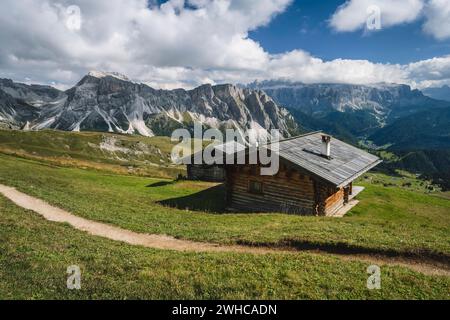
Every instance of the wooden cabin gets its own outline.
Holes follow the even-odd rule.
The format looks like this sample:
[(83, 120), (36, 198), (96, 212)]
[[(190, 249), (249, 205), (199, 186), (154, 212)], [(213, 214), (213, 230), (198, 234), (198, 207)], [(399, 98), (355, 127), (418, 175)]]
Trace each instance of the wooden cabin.
[[(229, 210), (241, 212), (280, 212), (303, 215), (329, 216), (342, 215), (356, 203), (351, 201), (363, 188), (353, 186), (353, 181), (380, 163), (380, 158), (322, 133), (317, 132), (281, 141), (279, 145), (279, 151), (280, 167), (278, 173), (272, 176), (265, 176), (260, 174), (261, 165), (239, 165), (235, 164), (225, 165), (226, 177), (226, 202)], [(265, 148), (274, 149), (269, 143)]]

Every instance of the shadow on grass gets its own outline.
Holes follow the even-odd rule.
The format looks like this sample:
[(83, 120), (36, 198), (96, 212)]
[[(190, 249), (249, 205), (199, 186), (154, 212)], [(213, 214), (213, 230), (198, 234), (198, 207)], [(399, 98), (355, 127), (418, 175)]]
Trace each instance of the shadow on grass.
[(152, 188), (163, 187), (168, 185), (172, 185), (176, 183), (176, 181), (160, 181), (153, 183), (146, 186), (148, 188)]
[(444, 253), (422, 248), (418, 248), (412, 251), (391, 249), (364, 247), (341, 242), (333, 243), (320, 243), (307, 240), (285, 239), (275, 243), (254, 243), (250, 241), (237, 241), (238, 245), (275, 248), (290, 248), (296, 250), (303, 251), (324, 252), (339, 255), (366, 255), (374, 257), (402, 258), (419, 262), (423, 262), (438, 263), (443, 265), (447, 268), (450, 268), (450, 256)]
[(202, 191), (188, 196), (160, 201), (158, 203), (166, 206), (183, 210), (199, 211), (215, 213), (219, 213), (221, 214), (226, 213), (225, 195), (226, 195), (225, 189), (225, 185), (222, 184)]

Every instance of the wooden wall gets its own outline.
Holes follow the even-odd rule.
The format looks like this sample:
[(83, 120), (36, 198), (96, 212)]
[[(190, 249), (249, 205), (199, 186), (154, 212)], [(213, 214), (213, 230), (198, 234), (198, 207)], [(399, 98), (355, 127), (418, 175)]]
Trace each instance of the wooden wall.
[[(315, 201), (313, 180), (307, 175), (302, 174), (297, 171), (281, 166), (280, 170), (276, 176), (260, 176), (260, 167), (256, 165), (240, 165), (238, 166), (227, 166), (227, 202), (230, 209), (238, 211), (251, 212), (281, 212), (294, 214), (309, 215), (314, 214), (314, 209)], [(263, 194), (253, 193), (249, 191), (249, 185), (250, 181), (263, 182)]]
[(344, 199), (345, 191), (344, 193), (345, 188), (340, 188), (338, 189), (322, 182), (315, 182), (316, 200), (316, 214), (320, 216), (328, 216), (334, 213), (344, 205)]
[[(227, 200), (227, 205), (230, 210), (245, 212), (280, 212), (292, 214), (307, 215), (316, 215), (323, 216), (332, 214), (344, 204), (344, 188), (337, 189), (323, 182), (319, 181), (306, 173), (281, 165), (278, 174), (274, 176), (260, 176), (260, 168), (258, 165), (237, 165), (233, 166), (226, 166)], [(250, 192), (249, 187), (250, 180), (263, 183), (263, 192), (260, 194)]]
[(337, 190), (330, 190), (330, 191), (327, 196), (328, 196), (325, 200), (325, 212), (321, 212), (320, 215), (327, 215), (325, 216), (331, 215), (341, 208), (344, 204), (344, 188), (341, 188), (336, 191)]
[(193, 180), (197, 180), (213, 182), (221, 182), (225, 181), (225, 170), (222, 166), (214, 165), (187, 165), (187, 171), (188, 179)]

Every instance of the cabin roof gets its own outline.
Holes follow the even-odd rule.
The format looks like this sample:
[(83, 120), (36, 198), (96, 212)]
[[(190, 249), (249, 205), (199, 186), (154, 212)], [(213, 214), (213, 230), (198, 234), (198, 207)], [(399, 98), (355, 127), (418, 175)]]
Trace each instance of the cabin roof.
[[(324, 134), (319, 132), (312, 133), (280, 141), (278, 154), (279, 152), (280, 157), (293, 164), (306, 170), (338, 187), (344, 186), (351, 182), (383, 161), (381, 161), (378, 157), (360, 149), (343, 142), (335, 138), (331, 139), (331, 158), (329, 159), (322, 155), (322, 137)], [(276, 151), (272, 144), (265, 145), (265, 147)]]
[[(275, 152), (279, 153), (281, 159), (288, 162), (337, 187), (345, 186), (363, 174), (382, 162), (378, 157), (358, 148), (350, 145), (335, 138), (331, 139), (331, 157), (329, 158), (322, 156), (322, 136), (325, 134), (321, 132), (315, 132), (283, 140), (279, 142), (279, 148), (277, 151), (273, 143), (260, 146), (260, 148), (267, 148)], [(242, 152), (248, 149), (243, 145), (234, 141), (215, 146), (214, 149), (220, 151), (225, 155)], [(196, 153), (182, 159), (182, 163), (186, 164), (190, 164)], [(202, 153), (203, 151), (197, 152)]]
[(214, 149), (222, 152), (227, 155), (229, 155), (233, 154), (237, 152), (241, 152), (245, 150), (246, 148), (244, 145), (238, 142), (234, 141), (229, 141), (229, 142), (215, 146)]
[[(243, 152), (246, 150), (246, 146), (238, 142), (234, 141), (230, 141), (222, 144), (218, 144), (213, 146), (214, 150), (222, 152), (225, 156), (227, 156), (232, 155), (236, 153)], [(180, 163), (187, 164), (191, 164), (192, 160), (198, 155), (202, 155), (205, 150), (206, 149), (201, 150), (183, 158), (180, 161)]]

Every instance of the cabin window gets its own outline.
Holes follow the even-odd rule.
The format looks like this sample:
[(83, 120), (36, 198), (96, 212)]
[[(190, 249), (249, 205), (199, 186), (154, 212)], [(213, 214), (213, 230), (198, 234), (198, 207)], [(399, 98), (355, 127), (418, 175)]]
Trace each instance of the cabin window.
[(249, 192), (251, 193), (258, 194), (262, 194), (263, 192), (263, 184), (262, 182), (254, 181), (249, 181)]

